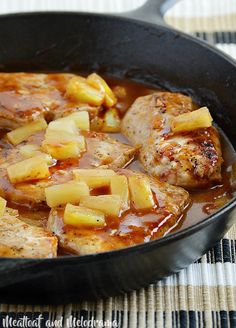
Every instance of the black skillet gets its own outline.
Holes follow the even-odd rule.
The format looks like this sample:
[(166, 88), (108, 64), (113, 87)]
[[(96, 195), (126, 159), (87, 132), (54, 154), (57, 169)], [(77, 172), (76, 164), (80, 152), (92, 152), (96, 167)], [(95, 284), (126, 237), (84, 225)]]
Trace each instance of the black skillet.
[[(226, 133), (232, 144), (236, 147), (236, 62), (207, 44), (164, 25), (160, 14), (168, 4), (162, 5), (162, 1), (149, 0), (145, 6), (122, 17), (82, 13), (37, 13), (6, 15), (0, 16), (0, 70), (5, 71), (96, 71), (100, 73), (137, 80), (146, 83), (189, 93), (201, 104), (209, 106), (216, 122)], [(63, 303), (98, 297), (105, 297), (140, 288), (180, 270), (196, 260), (221, 239), (233, 223), (235, 212), (236, 199), (233, 200), (213, 215), (193, 226), (155, 241), (125, 249), (96, 255), (65, 257), (41, 260), (35, 259), (0, 259), (0, 301), (20, 303)], [(226, 156), (232, 159), (234, 154), (233, 148), (228, 147)]]

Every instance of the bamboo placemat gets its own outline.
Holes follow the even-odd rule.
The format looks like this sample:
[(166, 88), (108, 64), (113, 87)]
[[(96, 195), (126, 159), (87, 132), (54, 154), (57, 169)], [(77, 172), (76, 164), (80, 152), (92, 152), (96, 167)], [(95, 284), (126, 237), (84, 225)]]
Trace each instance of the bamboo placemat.
[[(236, 327), (236, 226), (234, 226), (224, 238), (209, 252), (198, 261), (179, 273), (172, 276), (147, 288), (124, 295), (94, 302), (85, 302), (63, 306), (30, 306), (0, 304), (0, 328), (7, 324), (6, 319), (17, 319), (16, 323), (8, 321), (9, 326), (22, 327), (33, 327), (33, 320), (41, 320), (41, 327), (48, 327), (53, 324), (59, 327), (127, 327), (136, 328), (155, 327), (159, 328), (164, 327)], [(185, 0), (167, 14), (168, 23), (215, 44), (236, 59), (236, 0)], [(0, 13), (34, 10), (67, 9), (75, 10), (102, 11), (107, 12), (129, 10), (141, 5), (144, 1), (140, 0), (43, 0), (0, 0)]]

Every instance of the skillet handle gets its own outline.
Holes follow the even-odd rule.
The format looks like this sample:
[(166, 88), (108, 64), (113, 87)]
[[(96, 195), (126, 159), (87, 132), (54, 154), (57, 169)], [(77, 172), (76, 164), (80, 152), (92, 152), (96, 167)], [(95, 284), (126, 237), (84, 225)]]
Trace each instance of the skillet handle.
[(163, 17), (164, 13), (177, 2), (180, 0), (147, 0), (144, 4), (144, 5), (134, 10), (119, 14), (119, 16), (135, 19), (140, 20), (142, 21), (156, 24), (167, 25), (164, 20)]

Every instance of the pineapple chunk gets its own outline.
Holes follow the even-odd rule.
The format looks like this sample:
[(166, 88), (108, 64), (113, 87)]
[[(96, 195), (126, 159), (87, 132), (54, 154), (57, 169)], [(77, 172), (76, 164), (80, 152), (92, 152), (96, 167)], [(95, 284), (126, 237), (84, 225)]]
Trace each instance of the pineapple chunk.
[(60, 118), (54, 121), (49, 124), (48, 129), (60, 132), (62, 131), (65, 132), (75, 134), (79, 131), (76, 130), (79, 129), (85, 131), (89, 131), (90, 129), (90, 125), (89, 116), (88, 112), (84, 111), (78, 112), (80, 111), (78, 111), (61, 118)]
[(70, 134), (63, 132), (63, 130), (60, 134), (58, 131), (52, 131), (48, 130), (45, 136), (45, 139), (42, 144), (43, 149), (48, 153), (54, 158), (60, 160), (71, 158), (75, 158), (80, 156), (82, 152), (86, 150), (85, 138), (82, 136)]
[(112, 176), (116, 175), (115, 171), (114, 171), (110, 169), (75, 169), (74, 171), (73, 169), (73, 173), (76, 178), (82, 176), (91, 176), (95, 177), (100, 176)]
[(80, 204), (82, 206), (93, 209), (101, 211), (107, 215), (112, 216), (118, 217), (120, 212), (121, 204), (121, 197), (117, 195), (101, 195), (97, 196), (85, 196), (81, 197)]
[(113, 170), (105, 169), (75, 169), (77, 170), (73, 170), (73, 175), (76, 180), (82, 181), (86, 182), (89, 187), (92, 188), (97, 188), (110, 185), (110, 177), (116, 174)]
[(68, 142), (72, 141), (76, 141), (79, 134), (75, 134), (63, 131), (56, 131), (48, 129), (47, 130), (45, 134), (45, 140), (49, 143), (53, 145), (57, 145), (63, 142), (65, 143)]
[(152, 208), (155, 204), (152, 193), (149, 181), (145, 178), (136, 176), (132, 176), (128, 178), (129, 183), (129, 187), (131, 195), (131, 198), (136, 209), (147, 209)]
[(127, 179), (125, 176), (119, 175), (115, 175), (117, 176), (112, 176), (110, 179), (110, 184), (111, 194), (118, 195), (121, 197), (122, 204), (122, 208), (126, 210), (129, 206), (129, 192)]
[(75, 123), (76, 127), (83, 131), (89, 131), (90, 129), (90, 123), (89, 116), (88, 112), (84, 111), (77, 111), (65, 117), (61, 118), (61, 120), (68, 121), (66, 120), (72, 121)]
[(39, 155), (43, 158), (44, 158), (46, 162), (48, 165), (48, 166), (52, 166), (51, 165), (56, 163), (56, 160), (53, 159), (52, 156), (43, 152), (40, 152), (40, 151), (36, 154), (34, 155)]
[(84, 139), (80, 141), (82, 142), (77, 141), (65, 142), (66, 143), (61, 142), (60, 144), (56, 145), (52, 145), (45, 143), (43, 143), (43, 145), (46, 151), (54, 158), (58, 160), (63, 160), (71, 158), (75, 158), (80, 157), (81, 153), (81, 144), (83, 148), (83, 150), (85, 150), (85, 146)]
[(84, 181), (90, 188), (95, 189), (93, 188), (98, 188), (108, 186), (110, 185), (110, 177), (108, 176), (95, 176), (97, 177), (91, 176), (83, 176), (75, 178), (80, 181)]
[(74, 182), (70, 182), (51, 186), (47, 188), (45, 188), (46, 201), (48, 206), (51, 207), (57, 207), (57, 206), (69, 203), (75, 204), (79, 203), (81, 196), (84, 196), (89, 195), (89, 189), (85, 182), (76, 182), (72, 181)]
[(115, 105), (117, 101), (117, 100), (113, 92), (103, 78), (101, 78), (98, 74), (94, 73), (91, 73), (87, 78), (88, 83), (95, 88), (97, 88), (97, 89), (105, 92), (105, 105), (109, 107), (111, 107)]
[(65, 208), (64, 215), (64, 223), (70, 225), (80, 227), (98, 227), (96, 228), (102, 227), (106, 225), (105, 220), (104, 214), (100, 211), (94, 210), (79, 206), (75, 206), (71, 204), (67, 204)]
[(37, 179), (42, 179), (46, 178), (50, 176), (50, 173), (48, 167), (47, 162), (44, 156), (40, 155), (33, 157), (22, 161), (11, 165), (7, 167), (7, 171), (9, 179), (10, 179), (11, 183), (16, 183)]
[(28, 137), (37, 132), (39, 132), (46, 129), (47, 125), (46, 120), (45, 122), (44, 118), (41, 118), (37, 120), (29, 123), (12, 131), (8, 133), (7, 132), (7, 137), (12, 144), (15, 145), (16, 145), (27, 139)]
[(20, 154), (26, 158), (30, 158), (35, 156), (40, 155), (45, 158), (48, 165), (52, 165), (53, 163), (53, 159), (51, 155), (44, 153), (40, 151), (40, 147), (37, 145), (33, 144), (29, 144), (27, 145), (21, 146), (19, 150)]
[(1, 218), (4, 214), (7, 202), (4, 198), (0, 197), (0, 216)]
[(25, 157), (28, 158), (35, 156), (36, 153), (37, 155), (40, 150), (40, 146), (35, 144), (26, 144), (28, 145), (21, 146), (19, 150), (20, 154)]
[(213, 119), (212, 118), (210, 113), (207, 107), (203, 107), (199, 109), (191, 112), (185, 113), (175, 117), (172, 121), (171, 124), (171, 128), (173, 132), (184, 132), (191, 131), (197, 129), (210, 127), (212, 124)]
[(74, 121), (70, 120), (66, 120), (63, 118), (59, 119), (58, 119), (49, 123), (47, 130), (48, 131), (55, 131), (59, 134), (62, 132), (68, 133), (74, 135), (78, 134), (77, 133), (77, 128)]
[(103, 102), (105, 97), (105, 93), (103, 90), (99, 90), (93, 87), (85, 81), (82, 80), (78, 77), (73, 77), (68, 83), (66, 91), (67, 95), (72, 98), (78, 101), (83, 103), (87, 103), (91, 105), (100, 106)]
[(119, 132), (120, 130), (121, 121), (118, 114), (117, 110), (115, 108), (111, 108), (105, 113), (104, 117), (104, 121), (102, 131), (105, 132)]

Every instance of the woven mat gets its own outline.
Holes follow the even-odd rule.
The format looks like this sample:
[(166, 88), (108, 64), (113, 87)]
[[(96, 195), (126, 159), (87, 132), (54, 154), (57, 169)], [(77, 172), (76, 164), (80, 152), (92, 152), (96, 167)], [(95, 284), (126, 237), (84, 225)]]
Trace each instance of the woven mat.
[[(34, 327), (32, 320), (42, 318), (41, 327), (49, 327), (53, 325), (57, 327), (127, 327), (135, 328), (158, 327), (236, 327), (236, 226), (234, 226), (225, 237), (209, 252), (198, 261), (179, 273), (172, 276), (147, 288), (121, 296), (93, 302), (86, 302), (64, 306), (16, 306), (4, 304), (0, 305), (0, 327), (7, 323), (7, 315), (17, 320), (15, 327), (27, 327)], [(223, 51), (236, 58), (236, 0), (184, 0), (174, 7), (165, 15), (168, 23), (178, 28), (195, 35), (217, 45)], [(145, 0), (31, 0), (0, 0), (0, 13), (23, 11), (61, 9), (106, 12), (129, 10), (141, 5)]]

